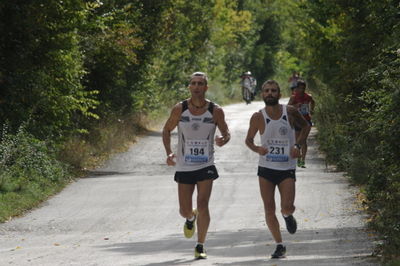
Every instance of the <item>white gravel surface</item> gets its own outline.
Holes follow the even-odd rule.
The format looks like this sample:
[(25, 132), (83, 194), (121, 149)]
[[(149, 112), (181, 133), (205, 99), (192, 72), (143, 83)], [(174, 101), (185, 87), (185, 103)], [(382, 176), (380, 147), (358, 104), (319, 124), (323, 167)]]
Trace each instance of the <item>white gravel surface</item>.
[[(287, 257), (279, 260), (269, 259), (275, 247), (271, 236), (265, 225), (264, 214), (256, 175), (258, 156), (245, 146), (244, 141), (251, 115), (265, 105), (261, 102), (254, 102), (248, 106), (243, 103), (223, 107), (233, 139), (224, 147), (216, 147), (216, 163), (220, 178), (215, 181), (210, 204), (211, 220), (206, 246), (209, 259), (195, 262), (193, 255), (196, 239), (184, 239), (182, 229), (184, 220), (178, 214), (177, 186), (173, 179), (174, 169), (166, 166), (160, 130), (142, 138), (126, 152), (117, 155), (87, 178), (78, 180), (36, 209), (21, 217), (0, 225), (0, 265), (200, 265), (378, 265), (370, 256), (373, 250), (374, 238), (364, 227), (365, 216), (355, 204), (355, 188), (351, 187), (342, 173), (328, 171), (322, 155), (318, 153), (315, 138), (316, 130), (312, 130), (306, 169), (297, 169), (296, 218), (298, 222), (298, 232), (294, 235), (287, 234), (283, 220), (279, 215), (284, 240), (287, 246)], [(278, 192), (276, 196), (279, 203)]]

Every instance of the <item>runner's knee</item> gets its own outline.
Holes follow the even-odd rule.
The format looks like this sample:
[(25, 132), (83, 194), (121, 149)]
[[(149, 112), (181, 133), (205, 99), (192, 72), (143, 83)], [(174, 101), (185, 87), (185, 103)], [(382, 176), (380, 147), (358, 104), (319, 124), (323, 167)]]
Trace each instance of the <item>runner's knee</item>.
[(272, 216), (275, 215), (276, 209), (277, 208), (273, 205), (265, 205), (264, 210), (265, 208), (265, 215), (268, 217), (272, 215)]
[(204, 199), (198, 199), (197, 204), (197, 208), (199, 212), (204, 212), (208, 211), (208, 206), (209, 201)]
[(265, 209), (265, 217), (267, 224), (275, 223), (277, 219), (275, 211), (275, 208), (270, 208), (269, 210)]

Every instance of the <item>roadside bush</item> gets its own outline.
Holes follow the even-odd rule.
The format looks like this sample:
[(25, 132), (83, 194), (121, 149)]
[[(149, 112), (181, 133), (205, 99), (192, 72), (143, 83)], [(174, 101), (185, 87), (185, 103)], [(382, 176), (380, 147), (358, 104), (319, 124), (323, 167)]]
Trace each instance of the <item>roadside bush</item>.
[(397, 45), (383, 51), (379, 58), (380, 63), (374, 68), (370, 70), (360, 79), (367, 87), (360, 98), (364, 103), (361, 116), (363, 123), (361, 123), (362, 129), (360, 132), (362, 138), (370, 140), (368, 144), (373, 150), (365, 156), (372, 162), (367, 166), (368, 172), (367, 195), (370, 202), (371, 210), (375, 216), (372, 225), (382, 234), (385, 241), (383, 252), (387, 258), (395, 257), (399, 258), (400, 242), (400, 194), (400, 167), (399, 162), (400, 154), (398, 142), (400, 138), (400, 118), (397, 111), (400, 104), (400, 82), (398, 78), (400, 71), (400, 52), (395, 50)]
[(380, 251), (387, 261), (399, 257), (400, 241), (400, 184), (400, 173), (398, 141), (400, 137), (400, 118), (397, 111), (400, 104), (400, 82), (398, 78), (400, 71), (400, 52), (396, 51), (396, 46), (384, 50), (376, 59), (379, 63), (375, 67), (370, 69), (353, 81), (354, 86), (360, 88), (362, 92), (358, 94), (350, 93), (345, 102), (342, 102), (340, 112), (337, 111), (338, 102), (340, 95), (326, 91), (319, 91), (318, 100), (317, 124), (319, 128), (319, 139), (321, 143), (321, 148), (325, 151), (330, 162), (334, 162), (340, 170), (346, 171), (353, 182), (364, 186), (368, 203), (368, 209), (372, 216), (370, 225), (379, 232), (384, 241)]
[(124, 151), (135, 141), (137, 136), (146, 132), (144, 125), (146, 124), (144, 116), (138, 115), (130, 115), (123, 118), (117, 118), (116, 116), (112, 116), (96, 121), (89, 133), (85, 135), (76, 135), (61, 145), (59, 159), (67, 164), (77, 171), (94, 168), (103, 162), (113, 153)]
[(42, 200), (56, 191), (60, 185), (68, 180), (69, 172), (67, 167), (63, 164), (55, 159), (55, 152), (47, 146), (45, 142), (35, 139), (31, 134), (27, 133), (23, 126), (19, 128), (18, 132), (14, 135), (7, 133), (7, 126), (3, 126), (3, 130), (0, 136), (0, 222), (5, 220), (10, 216), (36, 205), (38, 200)]

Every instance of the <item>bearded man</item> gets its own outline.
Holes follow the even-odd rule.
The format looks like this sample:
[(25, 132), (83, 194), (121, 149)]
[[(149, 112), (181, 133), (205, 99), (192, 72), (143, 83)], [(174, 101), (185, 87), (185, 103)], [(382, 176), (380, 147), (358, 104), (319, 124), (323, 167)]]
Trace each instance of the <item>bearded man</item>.
[[(286, 247), (283, 242), (278, 220), (275, 213), (276, 209), (275, 198), (275, 188), (278, 187), (281, 199), (281, 212), (285, 221), (288, 232), (294, 234), (297, 229), (297, 223), (293, 215), (295, 210), (294, 201), (295, 197), (296, 165), (296, 160), (300, 155), (301, 145), (305, 142), (306, 134), (310, 126), (300, 113), (294, 106), (279, 104), (279, 100), (281, 96), (279, 84), (273, 80), (268, 80), (262, 85), (261, 95), (265, 103), (265, 108), (253, 114), (250, 120), (250, 124), (246, 138), (246, 145), (253, 151), (259, 154), (258, 172), (260, 191), (264, 206), (266, 221), (268, 227), (277, 245), (275, 252), (270, 256), (273, 258), (281, 258), (285, 256), (286, 251)], [(254, 142), (254, 138), (258, 131), (261, 139), (261, 144), (257, 146)], [(295, 133), (295, 127), (301, 129), (296, 140)]]

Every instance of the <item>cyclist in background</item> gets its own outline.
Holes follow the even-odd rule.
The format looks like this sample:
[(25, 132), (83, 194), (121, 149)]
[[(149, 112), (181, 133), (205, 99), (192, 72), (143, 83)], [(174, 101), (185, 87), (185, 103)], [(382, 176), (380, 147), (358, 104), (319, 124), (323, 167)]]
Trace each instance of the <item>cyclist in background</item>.
[(251, 72), (249, 71), (245, 72), (241, 75), (241, 84), (243, 100), (248, 104), (253, 100), (256, 92), (256, 85), (257, 83), (255, 78), (253, 77)]

